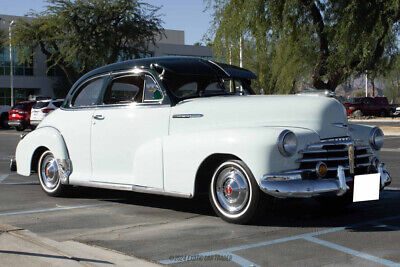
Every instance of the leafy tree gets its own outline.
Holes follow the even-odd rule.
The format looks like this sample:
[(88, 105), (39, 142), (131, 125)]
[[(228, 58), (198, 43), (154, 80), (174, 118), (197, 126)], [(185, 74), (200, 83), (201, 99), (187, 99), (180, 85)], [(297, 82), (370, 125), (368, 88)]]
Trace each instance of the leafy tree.
[(400, 102), (400, 58), (398, 55), (394, 61), (393, 67), (391, 70), (387, 72), (384, 78), (385, 82), (385, 86), (384, 93), (388, 98), (391, 103), (395, 103), (399, 104)]
[(133, 0), (47, 0), (48, 4), (44, 12), (28, 14), (34, 18), (19, 20), (13, 30), (13, 44), (23, 49), (18, 49), (18, 57), (21, 63), (29, 62), (38, 49), (48, 57), (49, 62), (53, 63), (49, 68), (57, 66), (64, 72), (71, 86), (81, 74), (97, 67), (115, 62), (119, 60), (142, 56), (147, 52), (149, 43), (155, 44), (156, 38), (164, 32), (161, 26), (162, 21), (158, 13), (159, 8)]
[[(308, 0), (254, 0), (250, 1), (240, 0), (205, 0), (214, 12), (212, 25), (208, 35), (214, 37), (214, 50), (220, 58), (229, 58), (232, 51), (236, 53), (240, 37), (244, 38), (253, 48), (252, 54), (246, 56), (245, 60), (255, 61), (250, 65), (259, 77), (259, 81), (269, 93), (293, 91), (295, 84), (300, 81), (309, 80), (316, 89), (334, 89), (352, 75), (358, 75), (368, 70), (371, 75), (381, 72), (389, 67), (393, 58), (398, 52), (397, 43), (400, 15), (400, 0), (373, 0), (367, 1), (329, 0), (320, 0), (316, 1)], [(237, 59), (236, 55), (231, 58)]]

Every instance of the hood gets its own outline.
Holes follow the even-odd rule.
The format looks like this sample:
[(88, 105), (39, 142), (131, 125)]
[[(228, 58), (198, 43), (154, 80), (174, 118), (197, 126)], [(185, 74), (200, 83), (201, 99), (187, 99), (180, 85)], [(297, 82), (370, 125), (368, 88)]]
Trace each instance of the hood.
[(261, 127), (290, 127), (305, 128), (315, 132), (323, 139), (327, 138), (348, 136), (347, 121), (346, 111), (343, 105), (335, 99), (326, 97), (312, 96), (297, 96), (293, 95), (287, 96), (267, 96), (254, 95), (250, 96), (228, 96), (208, 97), (185, 100), (176, 105), (172, 110), (171, 116), (180, 116), (190, 114), (197, 114), (192, 118), (171, 118), (170, 133), (178, 133), (191, 131), (212, 130), (226, 128)]

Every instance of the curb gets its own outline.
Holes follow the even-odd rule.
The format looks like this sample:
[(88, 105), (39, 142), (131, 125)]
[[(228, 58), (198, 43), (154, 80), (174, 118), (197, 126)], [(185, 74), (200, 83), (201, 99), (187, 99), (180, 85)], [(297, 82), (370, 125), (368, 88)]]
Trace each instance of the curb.
[[(78, 265), (82, 266), (102, 266), (106, 265), (127, 266), (159, 266), (161, 265), (142, 259), (141, 259), (112, 250), (96, 246), (91, 246), (86, 244), (71, 240), (59, 242), (48, 238), (42, 237), (34, 233), (24, 229), (10, 225), (4, 224), (0, 224), (0, 229), (3, 251), (10, 252), (2, 255), (4, 262), (10, 261), (14, 262), (15, 266), (19, 266), (26, 265), (28, 261), (32, 265), (42, 265), (45, 260), (52, 265), (61, 261), (63, 265), (66, 264), (74, 266)], [(13, 240), (13, 246), (5, 245), (5, 240)], [(15, 254), (20, 255), (15, 259)]]

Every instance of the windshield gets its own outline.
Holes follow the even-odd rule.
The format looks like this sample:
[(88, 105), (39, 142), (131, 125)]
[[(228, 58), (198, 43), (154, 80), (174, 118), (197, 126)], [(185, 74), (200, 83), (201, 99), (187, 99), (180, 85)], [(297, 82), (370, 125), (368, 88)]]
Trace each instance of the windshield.
[(346, 103), (351, 104), (353, 104), (360, 103), (361, 99), (362, 98), (351, 98), (347, 100)]
[(163, 78), (162, 81), (164, 85), (173, 95), (181, 100), (191, 98), (211, 96), (222, 95), (243, 95), (250, 94), (241, 80), (227, 79), (223, 79), (213, 76), (205, 76), (183, 75), (178, 75), (169, 75)]
[(48, 102), (40, 102), (40, 101), (36, 103), (33, 107), (34, 109), (38, 109), (42, 108), (47, 107), (50, 102), (46, 101)]

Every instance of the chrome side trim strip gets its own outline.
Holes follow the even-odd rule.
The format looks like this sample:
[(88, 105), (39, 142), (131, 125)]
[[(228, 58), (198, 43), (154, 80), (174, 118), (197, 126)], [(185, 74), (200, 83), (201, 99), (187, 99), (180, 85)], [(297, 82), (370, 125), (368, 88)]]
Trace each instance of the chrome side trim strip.
[(131, 188), (132, 191), (144, 193), (156, 194), (161, 195), (178, 197), (187, 198), (191, 198), (193, 197), (192, 194), (189, 194), (171, 191), (165, 191), (157, 188), (153, 188), (144, 186), (138, 186), (132, 185)]
[(117, 190), (132, 191), (142, 193), (154, 194), (161, 195), (177, 197), (186, 198), (193, 198), (193, 195), (184, 193), (169, 191), (165, 191), (161, 189), (157, 188), (148, 187), (125, 184), (109, 183), (93, 181), (73, 181), (75, 182), (69, 184), (78, 186), (82, 186), (100, 188)]
[(175, 114), (171, 117), (176, 118), (199, 118), (205, 116), (202, 114)]

